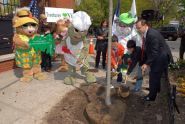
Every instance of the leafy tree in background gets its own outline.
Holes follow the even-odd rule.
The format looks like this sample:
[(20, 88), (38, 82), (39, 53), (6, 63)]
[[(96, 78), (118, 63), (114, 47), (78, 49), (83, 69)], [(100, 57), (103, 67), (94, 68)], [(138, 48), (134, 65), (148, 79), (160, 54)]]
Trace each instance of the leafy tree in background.
[[(179, 12), (178, 14), (179, 1), (183, 1), (182, 2), (185, 8), (185, 0), (136, 0), (137, 14), (137, 16), (140, 16), (143, 10), (150, 9), (158, 10), (160, 13), (164, 14), (165, 20), (164, 19), (164, 24), (168, 24), (170, 20), (177, 18), (179, 18)], [(108, 0), (82, 0), (82, 1), (81, 5), (76, 8), (77, 10), (81, 10), (85, 11), (90, 15), (93, 20), (93, 25), (99, 25), (102, 20), (104, 19), (108, 19), (108, 12), (109, 5)], [(132, 2), (132, 0), (121, 0), (121, 8), (120, 12), (122, 13), (130, 11)], [(117, 0), (114, 0), (114, 8), (115, 8), (117, 4)], [(161, 25), (160, 22), (159, 24)]]
[(185, 24), (185, 0), (179, 0), (179, 11), (178, 13), (179, 15), (180, 20), (181, 18), (182, 24)]
[(75, 9), (80, 10), (87, 12), (91, 17), (93, 22), (93, 25), (99, 25), (100, 22), (105, 18), (107, 17), (105, 16), (107, 11), (104, 9), (105, 5), (101, 4), (102, 3), (98, 0), (83, 0), (81, 4)]
[[(76, 7), (76, 10), (81, 10), (85, 11), (90, 15), (93, 20), (93, 25), (97, 26), (97, 24), (98, 26), (103, 19), (108, 19), (109, 5), (108, 0), (82, 0), (82, 4), (81, 2), (80, 6)], [(138, 0), (136, 1), (137, 7), (138, 17), (141, 14), (142, 10), (146, 9), (150, 9), (151, 7), (152, 6), (150, 1), (146, 0)], [(121, 13), (130, 11), (132, 2), (132, 0), (121, 0), (121, 9), (120, 11)], [(114, 0), (114, 8), (115, 8), (117, 4), (117, 0)]]
[(151, 0), (154, 5), (154, 9), (153, 7), (154, 10), (158, 10), (160, 13), (164, 15), (164, 20), (165, 18), (164, 23), (167, 24), (168, 24), (170, 20), (178, 19), (178, 15), (177, 12), (178, 14), (179, 2), (181, 0)]

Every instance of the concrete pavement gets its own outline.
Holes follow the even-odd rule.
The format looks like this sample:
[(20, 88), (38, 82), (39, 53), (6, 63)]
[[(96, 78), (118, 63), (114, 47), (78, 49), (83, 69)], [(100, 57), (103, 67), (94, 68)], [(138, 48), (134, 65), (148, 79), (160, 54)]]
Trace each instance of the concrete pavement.
[(0, 74), (0, 124), (38, 124), (42, 121), (42, 117), (43, 117), (45, 113), (49, 111), (51, 107), (53, 107), (56, 103), (60, 101), (65, 94), (75, 88), (71, 87), (73, 86), (68, 86), (63, 84), (63, 81), (59, 78), (63, 78), (65, 76), (62, 74), (56, 75), (52, 72), (53, 73), (48, 74), (49, 79), (44, 81), (40, 81), (34, 80), (33, 81), (29, 83), (25, 83), (19, 82), (18, 78), (14, 73), (15, 70), (19, 76), (21, 71), (18, 69), (14, 70), (10, 71)]

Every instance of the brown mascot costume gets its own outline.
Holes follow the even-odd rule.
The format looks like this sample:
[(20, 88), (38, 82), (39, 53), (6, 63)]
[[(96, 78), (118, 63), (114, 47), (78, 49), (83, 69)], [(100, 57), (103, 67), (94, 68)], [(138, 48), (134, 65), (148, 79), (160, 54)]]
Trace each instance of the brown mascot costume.
[(29, 40), (33, 38), (37, 34), (38, 26), (38, 20), (34, 17), (33, 17), (31, 13), (28, 9), (24, 8), (18, 10), (14, 18), (13, 19), (13, 28), (17, 29), (16, 30), (16, 32), (14, 35), (13, 40), (15, 47), (15, 55), (16, 65), (21, 68), (23, 69), (23, 76), (20, 80), (20, 81), (25, 82), (29, 82), (34, 78), (38, 80), (42, 80), (46, 79), (46, 76), (43, 72), (42, 74), (40, 65), (41, 61), (41, 57), (40, 52), (36, 52), (34, 49), (29, 47)]
[(69, 20), (65, 19), (61, 19), (57, 21), (56, 25), (55, 34), (54, 32), (54, 37), (56, 41), (56, 54), (61, 56), (61, 65), (58, 70), (58, 71), (63, 72), (67, 72), (68, 70), (68, 65), (65, 60), (64, 57), (64, 52), (62, 51), (62, 47), (65, 46), (66, 46), (66, 42), (65, 41), (67, 37), (67, 35), (69, 24)]

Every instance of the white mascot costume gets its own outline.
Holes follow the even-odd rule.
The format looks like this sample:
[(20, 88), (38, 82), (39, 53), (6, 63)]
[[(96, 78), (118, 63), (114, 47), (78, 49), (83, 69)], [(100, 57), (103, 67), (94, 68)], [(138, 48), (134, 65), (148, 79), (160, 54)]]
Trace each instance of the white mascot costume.
[(127, 52), (127, 48), (126, 46), (128, 41), (131, 40), (135, 40), (136, 42), (136, 46), (141, 46), (142, 42), (141, 38), (136, 29), (134, 23), (136, 19), (137, 18), (133, 18), (130, 13), (123, 13), (119, 16), (119, 20), (116, 23), (116, 29), (114, 33), (118, 38), (118, 42), (122, 44), (124, 46), (125, 50), (125, 55)]

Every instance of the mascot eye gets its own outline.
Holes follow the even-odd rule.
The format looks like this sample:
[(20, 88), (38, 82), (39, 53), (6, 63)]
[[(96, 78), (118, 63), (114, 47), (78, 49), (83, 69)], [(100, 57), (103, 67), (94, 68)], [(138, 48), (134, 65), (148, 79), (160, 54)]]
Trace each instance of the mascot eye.
[(21, 26), (24, 28), (26, 28), (30, 26), (35, 27), (36, 27), (36, 24), (34, 23), (28, 23), (30, 24), (25, 24)]
[(74, 27), (75, 31), (75, 32), (80, 33), (84, 33), (86, 31), (81, 31), (75, 28)]
[(23, 26), (21, 27), (25, 28), (29, 26), (28, 24), (21, 25)]
[(36, 27), (36, 24), (34, 23), (29, 24), (33, 27)]
[(127, 27), (125, 24), (121, 23), (119, 23), (119, 26), (122, 27)]
[(79, 30), (75, 28), (75, 32), (81, 32)]

